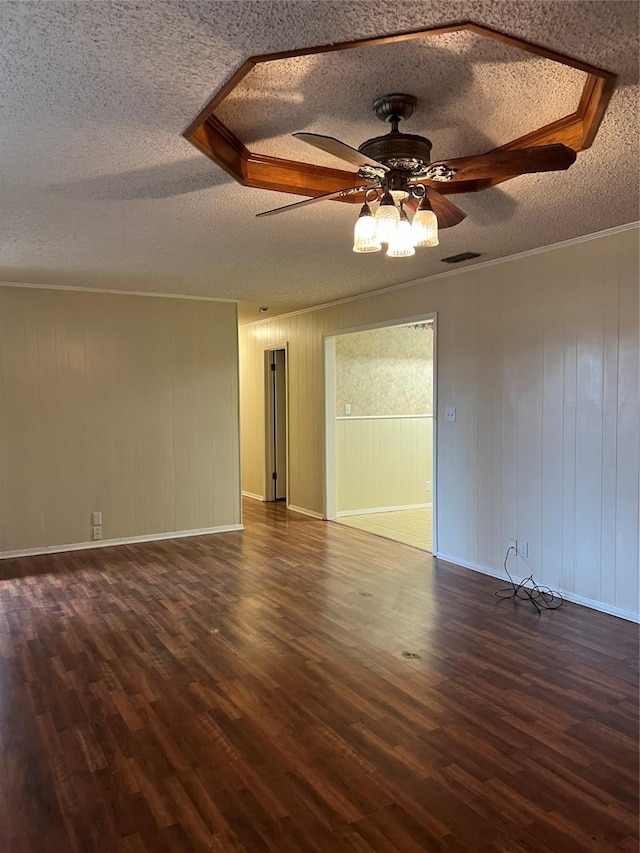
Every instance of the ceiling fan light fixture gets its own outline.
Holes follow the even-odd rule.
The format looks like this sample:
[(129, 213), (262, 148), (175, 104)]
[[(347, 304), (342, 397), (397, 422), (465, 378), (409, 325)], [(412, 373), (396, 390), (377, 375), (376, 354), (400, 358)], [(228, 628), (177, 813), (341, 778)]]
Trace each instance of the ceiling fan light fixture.
[(436, 216), (426, 195), (422, 199), (415, 214), (411, 225), (413, 242), (415, 247), (434, 247), (439, 245), (438, 232), (438, 221)]
[(400, 214), (395, 204), (391, 194), (387, 189), (384, 193), (375, 215), (375, 219), (377, 232), (377, 238), (380, 243), (385, 242), (389, 244), (395, 237), (396, 232), (400, 219)]
[(391, 189), (390, 192), (395, 204), (398, 204), (408, 198), (410, 194), (408, 190), (404, 189)]
[(415, 254), (412, 227), (405, 212), (402, 208), (399, 214), (399, 221), (393, 238), (389, 243), (387, 254), (390, 257), (407, 257)]
[(380, 251), (382, 247), (377, 235), (377, 228), (375, 218), (366, 200), (362, 207), (354, 228), (354, 238), (353, 251), (357, 253), (368, 253)]

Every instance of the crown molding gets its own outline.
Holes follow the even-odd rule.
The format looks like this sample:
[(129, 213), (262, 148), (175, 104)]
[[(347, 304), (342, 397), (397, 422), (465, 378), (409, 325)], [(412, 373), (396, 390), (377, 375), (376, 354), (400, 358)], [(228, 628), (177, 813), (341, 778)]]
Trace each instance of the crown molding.
[(568, 239), (560, 242), (531, 249), (518, 253), (477, 263), (460, 269), (449, 270), (445, 272), (374, 290), (305, 308), (273, 317), (239, 324), (241, 327), (262, 325), (295, 316), (348, 303), (399, 290), (420, 285), (429, 282), (452, 277), (521, 259), (597, 239), (640, 228), (640, 221), (635, 221), (597, 232)]
[(149, 291), (138, 291), (117, 289), (85, 287), (66, 285), (43, 284), (5, 281), (0, 281), (0, 287), (28, 288), (35, 289), (55, 290), (88, 293), (94, 293), (161, 298), (180, 299), (197, 301), (233, 303), (237, 304), (239, 300), (228, 298), (216, 297)]

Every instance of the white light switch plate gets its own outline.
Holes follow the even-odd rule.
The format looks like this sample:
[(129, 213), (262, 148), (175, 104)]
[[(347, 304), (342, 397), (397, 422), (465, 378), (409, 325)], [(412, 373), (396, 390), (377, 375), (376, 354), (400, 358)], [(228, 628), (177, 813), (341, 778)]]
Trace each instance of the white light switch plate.
[(92, 526), (98, 526), (102, 525), (102, 512), (91, 512), (91, 522)]
[(456, 422), (456, 407), (452, 406), (448, 406), (445, 410), (445, 421), (452, 422)]

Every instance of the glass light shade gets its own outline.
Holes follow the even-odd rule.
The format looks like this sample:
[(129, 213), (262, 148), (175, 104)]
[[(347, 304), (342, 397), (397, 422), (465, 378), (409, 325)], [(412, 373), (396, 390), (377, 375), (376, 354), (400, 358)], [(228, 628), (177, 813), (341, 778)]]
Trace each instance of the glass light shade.
[(353, 251), (359, 253), (366, 253), (381, 251), (381, 244), (377, 237), (376, 221), (367, 203), (364, 203), (354, 227), (354, 238)]
[(377, 238), (379, 242), (384, 242), (388, 243), (393, 240), (400, 217), (398, 210), (395, 206), (392, 196), (388, 192), (385, 193), (379, 206), (375, 214), (375, 219), (377, 231)]
[(393, 240), (389, 243), (387, 254), (390, 257), (407, 257), (415, 254), (415, 250), (413, 242), (413, 236), (412, 227), (408, 220), (406, 214), (403, 209), (400, 214), (400, 220), (397, 226)]
[(395, 204), (399, 204), (401, 202), (406, 200), (409, 196), (409, 192), (406, 190), (390, 190), (390, 193), (393, 199)]
[(438, 223), (437, 218), (430, 206), (428, 201), (423, 200), (415, 213), (412, 224), (412, 230), (413, 242), (415, 247), (434, 247), (439, 244), (438, 233)]

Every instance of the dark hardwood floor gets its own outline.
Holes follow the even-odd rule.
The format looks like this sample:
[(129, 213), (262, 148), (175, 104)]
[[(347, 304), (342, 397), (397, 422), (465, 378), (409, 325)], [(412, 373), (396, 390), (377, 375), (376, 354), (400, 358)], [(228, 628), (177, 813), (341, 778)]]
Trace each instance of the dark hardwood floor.
[(244, 532), (0, 562), (0, 849), (5, 853), (124, 851), (259, 851), (329, 853), (333, 851), (578, 852), (638, 850), (638, 631), (636, 625), (573, 605), (537, 616), (529, 604), (496, 601), (496, 580), (432, 560), (426, 553), (337, 525), (315, 521), (273, 505), (246, 502)]

